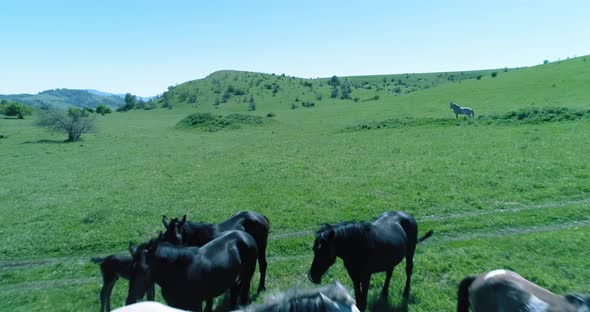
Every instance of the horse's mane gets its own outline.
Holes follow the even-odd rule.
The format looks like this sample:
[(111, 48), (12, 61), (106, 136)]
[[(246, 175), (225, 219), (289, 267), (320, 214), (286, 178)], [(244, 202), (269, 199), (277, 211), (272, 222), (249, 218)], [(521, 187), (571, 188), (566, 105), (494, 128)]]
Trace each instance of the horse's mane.
[(367, 233), (372, 230), (372, 225), (370, 222), (366, 221), (357, 222), (353, 221), (345, 221), (333, 225), (327, 224), (322, 225), (316, 233), (316, 239), (325, 235), (330, 231), (333, 231), (335, 235), (335, 238), (341, 238), (353, 236), (363, 236)]
[(326, 305), (326, 303), (322, 295), (335, 302), (342, 303), (350, 306), (355, 304), (355, 302), (344, 287), (340, 283), (336, 282), (328, 286), (312, 289), (303, 289), (295, 288), (283, 293), (279, 293), (269, 296), (263, 304), (258, 305), (244, 309), (245, 312), (269, 312), (302, 311), (319, 312), (330, 311)]

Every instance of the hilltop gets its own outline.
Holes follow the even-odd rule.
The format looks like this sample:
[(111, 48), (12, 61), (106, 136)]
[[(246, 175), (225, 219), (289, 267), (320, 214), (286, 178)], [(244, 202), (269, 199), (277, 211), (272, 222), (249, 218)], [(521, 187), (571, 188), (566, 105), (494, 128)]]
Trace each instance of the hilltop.
[(6, 99), (12, 101), (16, 101), (30, 106), (37, 107), (47, 105), (61, 108), (74, 107), (90, 107), (94, 108), (102, 104), (110, 106), (114, 108), (118, 107), (124, 104), (124, 99), (120, 96), (109, 94), (100, 94), (97, 92), (91, 92), (88, 90), (64, 89), (54, 89), (40, 92), (37, 94), (20, 94), (0, 95), (0, 99)]
[(310, 79), (299, 78), (291, 76), (239, 71), (224, 70), (215, 72), (202, 79), (194, 80), (172, 87), (159, 98), (159, 103), (164, 106), (185, 104), (207, 110), (212, 107), (232, 111), (238, 111), (249, 108), (248, 104), (251, 97), (256, 101), (262, 103), (265, 109), (294, 109), (300, 107), (313, 107), (321, 103), (328, 103), (341, 100), (356, 102), (364, 102), (377, 101), (380, 97), (389, 95), (398, 96), (409, 94), (447, 84), (459, 83), (464, 80), (480, 79), (485, 75), (491, 74), (495, 70), (414, 74), (403, 74), (364, 76), (338, 77)]

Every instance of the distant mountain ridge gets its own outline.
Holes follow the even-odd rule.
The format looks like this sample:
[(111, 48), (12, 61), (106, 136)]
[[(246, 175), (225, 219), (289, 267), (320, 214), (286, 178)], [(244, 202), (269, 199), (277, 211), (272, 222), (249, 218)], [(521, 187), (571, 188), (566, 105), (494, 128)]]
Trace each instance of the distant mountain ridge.
[[(84, 90), (94, 94), (102, 96), (117, 96), (123, 98), (125, 97), (125, 94), (116, 94), (102, 91), (93, 89), (86, 89)], [(145, 97), (137, 95), (136, 96), (138, 100), (148, 101), (156, 97), (157, 96), (149, 96)]]
[(98, 91), (92, 92), (88, 90), (67, 89), (56, 89), (43, 91), (36, 94), (18, 94), (0, 95), (0, 99), (6, 99), (12, 101), (16, 101), (30, 106), (37, 107), (47, 105), (54, 106), (59, 108), (78, 107), (90, 107), (94, 108), (102, 104), (115, 108), (124, 104), (124, 98), (120, 96)]

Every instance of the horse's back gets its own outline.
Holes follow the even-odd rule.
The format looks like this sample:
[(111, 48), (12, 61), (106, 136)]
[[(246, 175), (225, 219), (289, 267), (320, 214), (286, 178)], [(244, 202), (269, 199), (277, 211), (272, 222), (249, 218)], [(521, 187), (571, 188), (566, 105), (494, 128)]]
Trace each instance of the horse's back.
[(114, 312), (180, 312), (184, 311), (164, 305), (160, 303), (151, 301), (146, 301), (128, 305), (112, 311)]
[(527, 311), (531, 312), (570, 311), (566, 305), (556, 309), (555, 307), (561, 305), (564, 301), (562, 296), (556, 295), (541, 287), (525, 279), (517, 273), (507, 270), (495, 270), (479, 275), (469, 288), (469, 298), (474, 310), (479, 312), (496, 311)]

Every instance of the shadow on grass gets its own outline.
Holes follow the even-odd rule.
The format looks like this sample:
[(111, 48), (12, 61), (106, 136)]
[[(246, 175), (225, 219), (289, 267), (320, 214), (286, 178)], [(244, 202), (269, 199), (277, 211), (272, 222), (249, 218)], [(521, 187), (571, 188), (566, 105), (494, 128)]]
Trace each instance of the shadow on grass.
[(379, 296), (377, 300), (373, 301), (373, 303), (369, 304), (368, 311), (379, 312), (385, 312), (385, 311), (389, 312), (393, 311), (394, 312), (408, 312), (408, 305), (415, 302), (414, 296), (410, 295), (410, 298), (404, 297), (398, 305), (394, 305), (388, 298), (384, 298)]
[(22, 143), (24, 144), (64, 144), (71, 143), (64, 140), (59, 140), (43, 139), (39, 139), (41, 140), (33, 141), (26, 141)]

